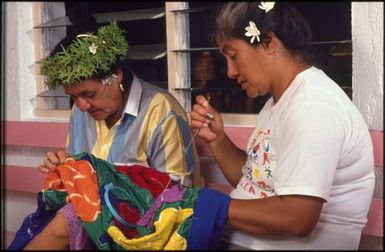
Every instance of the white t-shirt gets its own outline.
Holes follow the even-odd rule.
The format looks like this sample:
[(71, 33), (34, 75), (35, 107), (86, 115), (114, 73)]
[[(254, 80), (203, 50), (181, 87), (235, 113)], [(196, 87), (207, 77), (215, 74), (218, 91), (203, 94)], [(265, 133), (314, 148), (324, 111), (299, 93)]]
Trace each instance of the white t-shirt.
[(253, 199), (279, 195), (304, 195), (320, 197), (325, 200), (319, 221), (312, 233), (305, 237), (288, 236), (258, 237), (227, 229), (224, 236), (232, 243), (255, 249), (358, 249), (362, 229), (367, 221), (367, 215), (375, 183), (372, 143), (367, 126), (360, 113), (341, 88), (321, 70), (313, 66), (298, 74), (276, 105), (271, 98), (259, 114), (255, 131), (250, 138), (247, 147), (248, 158), (242, 170), (243, 175), (236, 188), (230, 193), (231, 198)]

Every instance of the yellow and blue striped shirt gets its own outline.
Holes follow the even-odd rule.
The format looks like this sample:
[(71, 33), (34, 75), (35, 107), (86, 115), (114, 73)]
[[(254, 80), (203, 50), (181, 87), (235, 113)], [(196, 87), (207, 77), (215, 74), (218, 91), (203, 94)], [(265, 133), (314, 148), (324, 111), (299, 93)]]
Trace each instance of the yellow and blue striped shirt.
[(185, 179), (194, 171), (196, 153), (194, 148), (190, 148), (185, 152), (187, 145), (191, 139), (191, 135), (187, 115), (176, 99), (163, 89), (152, 85), (134, 76), (126, 106), (122, 116), (116, 124), (109, 129), (106, 125), (104, 120), (96, 122), (87, 112), (83, 112), (74, 104), (70, 120), (69, 133), (67, 140), (67, 149), (70, 154), (77, 154), (83, 152), (89, 152), (97, 157), (113, 163), (132, 164), (145, 164), (160, 171), (166, 172), (174, 179)]

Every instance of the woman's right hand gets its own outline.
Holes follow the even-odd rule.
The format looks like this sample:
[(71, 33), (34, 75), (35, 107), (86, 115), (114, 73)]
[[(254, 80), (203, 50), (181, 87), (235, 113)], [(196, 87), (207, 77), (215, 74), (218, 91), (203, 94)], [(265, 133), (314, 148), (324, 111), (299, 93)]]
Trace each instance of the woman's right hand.
[[(213, 108), (210, 105), (207, 99), (204, 96), (200, 95), (196, 97), (196, 104), (194, 104), (193, 109), (190, 114), (191, 122), (191, 127), (195, 133), (198, 129), (199, 132), (196, 134), (207, 142), (213, 142), (224, 136), (224, 132), (223, 121), (221, 114)], [(211, 120), (208, 113), (212, 115)]]
[(47, 154), (47, 158), (43, 160), (43, 163), (37, 167), (37, 168), (40, 172), (48, 174), (50, 170), (64, 163), (64, 162), (69, 156), (69, 154), (63, 149), (56, 151), (49, 151)]

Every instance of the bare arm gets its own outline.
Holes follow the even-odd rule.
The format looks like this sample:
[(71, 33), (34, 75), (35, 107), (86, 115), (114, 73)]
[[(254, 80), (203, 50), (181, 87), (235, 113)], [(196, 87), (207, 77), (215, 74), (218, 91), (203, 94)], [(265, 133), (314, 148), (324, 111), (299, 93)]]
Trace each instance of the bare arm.
[[(220, 113), (211, 107), (206, 99), (202, 96), (197, 96), (196, 102), (190, 115), (191, 119), (191, 126), (194, 131), (198, 131), (197, 135), (208, 143), (215, 159), (217, 161), (229, 183), (235, 187), (242, 175), (241, 170), (246, 160), (246, 153), (234, 145), (226, 135), (224, 131), (223, 121)], [(213, 117), (207, 117), (208, 112)]]
[(241, 200), (233, 199), (231, 200), (228, 214), (228, 224), (237, 229), (239, 229), (254, 235), (278, 235), (289, 234), (299, 236), (305, 236), (313, 230), (318, 221), (324, 200), (316, 197), (296, 195), (289, 195), (285, 196), (276, 196), (252, 200)]
[(233, 144), (226, 134), (221, 135), (223, 136), (214, 141), (209, 143), (209, 147), (215, 159), (221, 168), (224, 175), (230, 184), (235, 188), (242, 176), (241, 170), (246, 161), (246, 153)]

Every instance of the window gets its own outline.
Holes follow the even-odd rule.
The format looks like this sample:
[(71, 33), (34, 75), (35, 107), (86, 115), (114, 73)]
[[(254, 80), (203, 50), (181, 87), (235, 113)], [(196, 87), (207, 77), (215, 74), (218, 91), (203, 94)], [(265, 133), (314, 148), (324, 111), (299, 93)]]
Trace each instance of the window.
[[(175, 16), (183, 16), (189, 23), (189, 43), (171, 51), (177, 54), (189, 54), (190, 76), (190, 85), (179, 87), (175, 89), (182, 92), (190, 92), (192, 102), (198, 94), (203, 94), (211, 97), (211, 103), (220, 111), (226, 113), (258, 113), (261, 109), (269, 97), (265, 96), (254, 99), (249, 99), (244, 92), (240, 89), (235, 80), (231, 80), (226, 77), (226, 64), (223, 56), (219, 54), (217, 48), (210, 35), (210, 26), (213, 22), (212, 18), (221, 4), (214, 2), (192, 2), (182, 8), (173, 10)], [(352, 57), (351, 50), (351, 2), (332, 3), (328, 2), (316, 3), (291, 3), (308, 19), (313, 31), (313, 39), (312, 46), (315, 54), (319, 60), (317, 67), (321, 68), (345, 90), (351, 98)], [(208, 68), (214, 69), (211, 72)], [(205, 66), (205, 69), (199, 69)]]
[(335, 81), (338, 83), (352, 100), (352, 46), (351, 23), (351, 2), (317, 2), (307, 3), (301, 2), (292, 4), (308, 19), (313, 31), (313, 45), (314, 53), (319, 60), (318, 66)]
[[(228, 79), (226, 75), (226, 66), (224, 58), (219, 52), (211, 36), (210, 28), (215, 12), (222, 3), (214, 2), (132, 2), (128, 3), (116, 2), (89, 2), (89, 8), (96, 18), (98, 23), (105, 24), (110, 16), (117, 18), (123, 28), (127, 30), (127, 38), (130, 48), (130, 56), (133, 60), (131, 66), (138, 76), (170, 91), (189, 113), (195, 97), (200, 93), (210, 97), (210, 103), (223, 113), (226, 124), (247, 125), (254, 125), (256, 115), (269, 97), (260, 97), (256, 99), (249, 99), (233, 80)], [(340, 2), (336, 3), (326, 2), (311, 3), (294, 2), (292, 3), (309, 21), (313, 30), (313, 44), (314, 52), (320, 60), (318, 67), (322, 69), (342, 87), (351, 98), (352, 66), (351, 18), (351, 2)], [(43, 4), (45, 12), (52, 13), (58, 8), (64, 10), (64, 14), (58, 19), (53, 15), (50, 20), (51, 25), (45, 26), (46, 44), (50, 37), (59, 37), (52, 31), (59, 28), (70, 30), (71, 26), (70, 21), (64, 17), (77, 2), (52, 2)], [(52, 99), (53, 95), (46, 91), (39, 95), (47, 99)], [(59, 90), (54, 94), (56, 102), (62, 98), (63, 93)]]
[[(130, 65), (137, 76), (156, 85), (167, 89), (167, 72), (166, 41), (164, 3), (160, 2), (132, 2), (128, 3), (114, 2), (82, 2), (82, 7), (88, 8), (90, 13), (95, 17), (96, 21), (99, 26), (107, 24), (110, 20), (114, 19), (118, 21), (120, 26), (127, 31), (126, 38), (129, 44), (129, 56), (131, 60)], [(41, 25), (34, 27), (42, 29), (45, 38), (44, 43), (45, 50), (44, 57), (47, 57), (49, 53), (64, 36), (74, 30), (71, 22), (67, 16), (69, 12), (80, 3), (74, 2), (57, 2), (55, 3), (44, 3), (45, 22)], [(64, 92), (63, 88), (59, 88), (55, 90), (45, 90), (36, 96), (45, 101), (38, 111), (55, 109), (55, 113), (61, 110), (68, 111), (72, 103), (69, 98)], [(53, 16), (53, 13), (58, 12), (61, 10), (59, 17)]]

